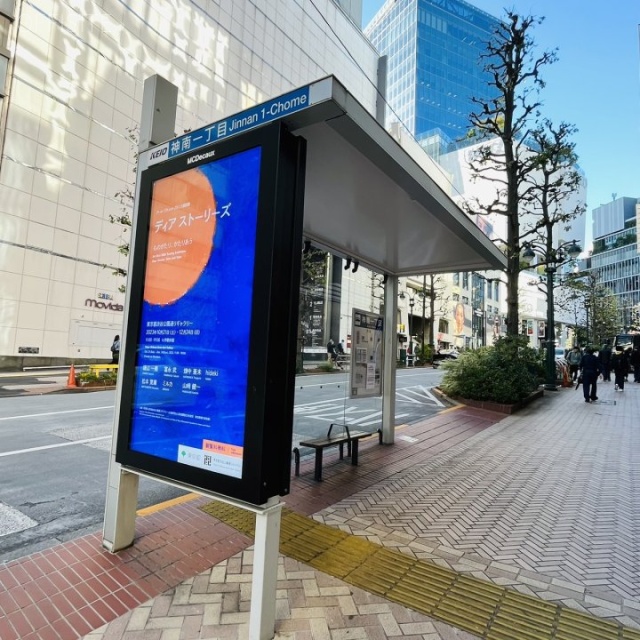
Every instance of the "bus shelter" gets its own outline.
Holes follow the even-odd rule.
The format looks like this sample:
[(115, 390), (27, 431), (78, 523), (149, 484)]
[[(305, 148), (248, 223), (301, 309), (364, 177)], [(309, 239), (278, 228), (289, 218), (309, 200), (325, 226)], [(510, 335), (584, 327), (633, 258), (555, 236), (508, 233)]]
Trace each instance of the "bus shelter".
[[(505, 257), (454, 203), (441, 176), (425, 171), (425, 155), (407, 151), (364, 109), (335, 77), (325, 78), (173, 139), (177, 89), (156, 76), (146, 82), (130, 264), (113, 444), (109, 471), (103, 545), (114, 552), (133, 544), (138, 476), (143, 475), (239, 505), (256, 513), (256, 554), (250, 635), (261, 640), (273, 636), (276, 575), (281, 499), (290, 489), (294, 371), (291, 354), (295, 347), (301, 251), (308, 241), (355, 265), (363, 265), (383, 275), (384, 315), (372, 322), (364, 313), (355, 313), (362, 337), (372, 348), (361, 348), (364, 377), (379, 378), (382, 397), (382, 442), (394, 443), (395, 358), (377, 356), (395, 349), (398, 276), (505, 268)], [(225, 354), (221, 341), (239, 339), (252, 355)]]

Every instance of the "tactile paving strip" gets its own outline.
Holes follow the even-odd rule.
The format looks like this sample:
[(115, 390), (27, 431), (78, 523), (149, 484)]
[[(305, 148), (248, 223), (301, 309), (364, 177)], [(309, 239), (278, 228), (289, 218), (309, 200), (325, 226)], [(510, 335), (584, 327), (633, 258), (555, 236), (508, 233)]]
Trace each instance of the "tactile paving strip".
[[(617, 623), (604, 620), (503, 588), (441, 567), (427, 561), (413, 558), (317, 522), (283, 507), (280, 540), (280, 552), (348, 583), (488, 640), (640, 640), (640, 632)], [(201, 507), (203, 511), (249, 536), (254, 537), (255, 517), (253, 513), (227, 504), (213, 502)]]

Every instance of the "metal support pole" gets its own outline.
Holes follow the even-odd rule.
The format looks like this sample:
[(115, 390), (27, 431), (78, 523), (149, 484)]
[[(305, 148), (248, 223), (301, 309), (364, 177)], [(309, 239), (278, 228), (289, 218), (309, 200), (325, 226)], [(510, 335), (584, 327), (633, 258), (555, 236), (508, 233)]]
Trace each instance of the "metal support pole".
[(396, 384), (397, 322), (397, 303), (398, 281), (397, 277), (388, 275), (384, 287), (385, 302), (384, 307), (384, 351), (382, 387), (383, 391), (382, 414), (382, 444), (393, 444), (395, 437), (395, 400)]
[[(132, 545), (135, 537), (135, 525), (139, 480), (138, 475), (125, 471), (115, 459), (115, 449), (118, 436), (121, 388), (123, 376), (119, 376), (116, 397), (112, 445), (109, 463), (102, 545), (109, 551), (116, 552)], [(139, 151), (143, 151), (152, 146), (173, 138), (177, 105), (178, 88), (160, 76), (154, 75), (144, 81), (143, 100), (140, 125), (140, 138)], [(129, 304), (129, 291), (128, 289), (124, 315), (128, 318)], [(127, 328), (126, 323), (122, 335), (122, 345), (126, 344), (126, 336)], [(136, 181), (136, 204), (138, 197), (139, 182)], [(133, 252), (131, 252), (129, 265), (133, 264)], [(120, 362), (124, 362), (124, 353), (121, 353)], [(134, 217), (138, 208), (134, 206)]]
[(279, 550), (282, 504), (277, 496), (271, 499), (264, 510), (256, 513), (255, 536), (252, 587), (249, 627), (249, 640), (271, 640), (275, 635), (276, 595)]
[(413, 298), (409, 298), (409, 307), (410, 309), (408, 317), (409, 339), (409, 350), (411, 355), (411, 359), (407, 358), (407, 364), (410, 366), (415, 366), (415, 358), (413, 338), (412, 329), (412, 321), (413, 309), (415, 302)]
[(556, 268), (548, 265), (545, 270), (547, 278), (547, 331), (546, 374), (546, 382), (543, 389), (550, 390), (557, 390), (556, 381), (555, 356), (555, 330), (554, 307), (553, 282)]

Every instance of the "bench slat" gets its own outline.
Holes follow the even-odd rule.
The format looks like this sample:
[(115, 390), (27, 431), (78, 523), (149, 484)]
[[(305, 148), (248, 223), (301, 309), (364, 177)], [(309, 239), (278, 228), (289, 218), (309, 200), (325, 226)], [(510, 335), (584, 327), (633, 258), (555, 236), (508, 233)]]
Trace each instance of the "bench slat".
[[(324, 449), (336, 445), (339, 447), (339, 456), (342, 461), (344, 454), (343, 445), (347, 444), (348, 450), (347, 455), (351, 456), (352, 465), (357, 466), (358, 462), (358, 450), (359, 440), (375, 434), (370, 432), (356, 431), (351, 432), (346, 425), (342, 425), (347, 433), (345, 434), (331, 437), (331, 431), (334, 426), (342, 426), (332, 424), (329, 429), (326, 438), (319, 438), (300, 442), (298, 446), (311, 448), (315, 449), (315, 465), (314, 478), (318, 481), (322, 481), (322, 462)], [(294, 447), (293, 451), (295, 459), (295, 474), (299, 477), (300, 452), (298, 447)], [(380, 444), (382, 444), (382, 430), (377, 430)]]
[(299, 446), (306, 446), (311, 448), (326, 447), (342, 443), (346, 443), (351, 440), (363, 438), (375, 434), (368, 432), (352, 432), (350, 435), (338, 436), (326, 438), (320, 438), (307, 441), (300, 441)]

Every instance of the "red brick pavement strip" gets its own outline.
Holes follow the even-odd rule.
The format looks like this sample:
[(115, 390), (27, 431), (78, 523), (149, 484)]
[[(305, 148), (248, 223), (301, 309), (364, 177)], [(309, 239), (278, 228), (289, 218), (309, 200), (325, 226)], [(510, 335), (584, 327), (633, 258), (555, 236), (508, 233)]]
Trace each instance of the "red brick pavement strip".
[[(252, 540), (198, 510), (209, 499), (202, 497), (181, 504), (138, 518), (136, 542), (132, 547), (114, 555), (102, 549), (100, 533), (88, 535), (0, 566), (0, 639), (7, 640), (75, 640), (154, 597), (245, 549), (252, 544)], [(504, 415), (483, 410), (462, 407), (440, 413), (436, 417), (398, 429), (394, 446), (378, 446), (376, 437), (362, 442), (358, 468), (338, 459), (337, 453), (326, 457), (323, 483), (313, 481), (313, 460), (302, 461), (300, 478), (292, 478), (291, 494), (284, 500), (289, 507), (306, 515), (315, 513), (399, 471), (416, 465), (474, 435), (502, 419)], [(418, 441), (413, 442), (403, 439), (403, 434)]]

